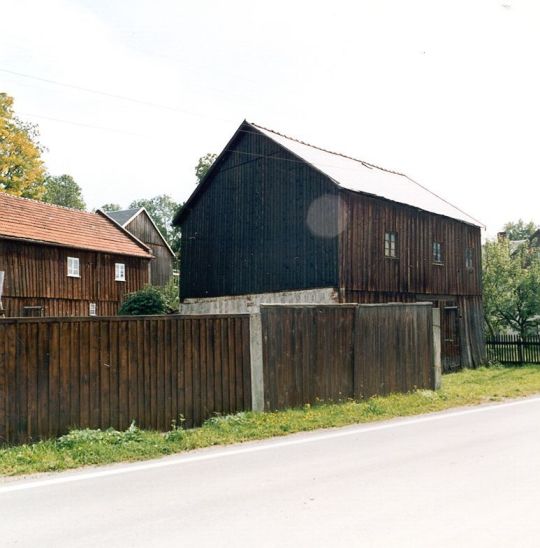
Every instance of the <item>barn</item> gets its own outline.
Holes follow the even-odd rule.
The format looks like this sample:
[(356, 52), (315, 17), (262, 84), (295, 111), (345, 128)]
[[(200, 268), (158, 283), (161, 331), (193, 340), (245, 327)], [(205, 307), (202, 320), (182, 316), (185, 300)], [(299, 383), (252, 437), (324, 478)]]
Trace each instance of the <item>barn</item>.
[(13, 317), (26, 316), (63, 316), (116, 315), (125, 294), (141, 289), (149, 280), (150, 263), (153, 257), (149, 248), (102, 213), (90, 213), (13, 196), (0, 192), (0, 305), (3, 316)]
[(104, 211), (105, 214), (149, 247), (155, 259), (151, 262), (150, 282), (152, 285), (163, 286), (167, 284), (173, 275), (173, 267), (175, 255), (168, 243), (156, 225), (149, 213), (144, 207), (115, 211)]
[(485, 361), (481, 280), (481, 223), (463, 211), (403, 174), (317, 147), (254, 124), (244, 121), (174, 220), (181, 228), (181, 304), (183, 311), (216, 312), (246, 311), (258, 303), (284, 302), (349, 303), (430, 302), (441, 311), (443, 368), (449, 370), (463, 366), (477, 366)]

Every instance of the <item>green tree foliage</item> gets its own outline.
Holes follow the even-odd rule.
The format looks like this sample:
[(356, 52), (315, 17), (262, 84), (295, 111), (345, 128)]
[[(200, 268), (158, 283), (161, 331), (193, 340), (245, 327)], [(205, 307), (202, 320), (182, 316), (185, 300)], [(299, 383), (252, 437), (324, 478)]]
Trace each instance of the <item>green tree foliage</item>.
[(487, 327), (491, 334), (500, 331), (516, 331), (522, 338), (537, 330), (540, 323), (540, 257), (537, 250), (527, 243), (523, 244), (511, 254), (509, 240), (504, 239), (500, 241), (489, 241), (484, 245), (483, 262), (483, 276), (484, 308)]
[(127, 295), (127, 296), (120, 308), (119, 315), (146, 315), (163, 314), (167, 312), (167, 308), (165, 300), (161, 291), (157, 288), (153, 286), (146, 286), (146, 287), (136, 292)]
[(41, 155), (43, 148), (38, 141), (39, 135), (37, 126), (23, 122), (14, 116), (13, 105), (13, 98), (4, 93), (0, 93), (0, 190), (15, 195), (31, 198), (40, 199), (44, 192), (44, 183), (45, 170)]
[(70, 175), (65, 174), (58, 176), (47, 176), (45, 180), (45, 192), (42, 198), (43, 201), (49, 203), (85, 211), (86, 207), (82, 194), (82, 189)]
[(120, 205), (115, 203), (107, 203), (97, 209), (101, 209), (103, 211), (107, 212), (111, 212), (118, 211), (122, 209)]
[(134, 200), (129, 206), (129, 208), (137, 208), (144, 207), (152, 218), (156, 225), (175, 253), (178, 254), (180, 243), (180, 233), (178, 228), (172, 226), (172, 220), (176, 212), (182, 205), (174, 200), (169, 196), (164, 194), (148, 199), (144, 199)]
[(509, 222), (504, 225), (504, 230), (508, 239), (511, 240), (523, 240), (531, 237), (535, 233), (538, 228), (533, 221), (526, 222), (520, 219), (516, 222)]
[(199, 184), (206, 174), (211, 166), (214, 162), (217, 157), (217, 155), (213, 153), (208, 153), (203, 156), (199, 158), (198, 163), (195, 168), (195, 173), (197, 181), (197, 184)]

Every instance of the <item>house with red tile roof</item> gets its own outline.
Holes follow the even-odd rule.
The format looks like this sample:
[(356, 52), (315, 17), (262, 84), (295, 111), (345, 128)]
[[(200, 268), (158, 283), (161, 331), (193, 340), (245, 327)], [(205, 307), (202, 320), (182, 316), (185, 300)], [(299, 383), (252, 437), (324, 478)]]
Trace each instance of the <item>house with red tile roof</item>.
[(150, 266), (153, 256), (150, 249), (138, 239), (101, 212), (90, 213), (9, 195), (0, 191), (0, 299), (3, 315), (11, 317), (24, 316), (107, 316), (116, 314), (126, 294), (140, 289), (150, 282)]

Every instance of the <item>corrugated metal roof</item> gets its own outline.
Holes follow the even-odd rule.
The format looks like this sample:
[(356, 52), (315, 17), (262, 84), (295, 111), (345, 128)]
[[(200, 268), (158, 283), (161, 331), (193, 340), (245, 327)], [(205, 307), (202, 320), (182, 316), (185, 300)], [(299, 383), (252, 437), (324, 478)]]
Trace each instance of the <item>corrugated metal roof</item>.
[(133, 208), (131, 209), (122, 210), (114, 211), (108, 211), (102, 210), (106, 215), (122, 226), (123, 226), (137, 213), (142, 209), (140, 208)]
[(476, 226), (484, 226), (483, 224), (460, 209), (404, 174), (382, 168), (366, 162), (320, 148), (284, 135), (251, 122), (252, 126), (332, 179), (335, 183), (344, 188), (381, 197), (405, 204), (417, 207), (423, 210), (463, 221)]
[(14, 196), (0, 191), (0, 237), (37, 242), (79, 249), (85, 249), (148, 258), (152, 258), (148, 247), (131, 235), (108, 218), (102, 213), (92, 213), (63, 207)]

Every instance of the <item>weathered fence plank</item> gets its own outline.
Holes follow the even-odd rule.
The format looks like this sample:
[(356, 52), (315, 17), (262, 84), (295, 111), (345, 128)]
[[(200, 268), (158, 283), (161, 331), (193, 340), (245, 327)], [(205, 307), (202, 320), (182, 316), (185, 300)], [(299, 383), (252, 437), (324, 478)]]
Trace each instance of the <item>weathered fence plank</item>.
[(187, 426), (198, 425), (214, 413), (227, 413), (251, 409), (251, 388), (249, 330), (249, 315), (224, 317), (211, 316), (186, 318), (181, 316), (121, 318), (42, 318), (4, 319), (0, 322), (0, 443), (20, 443), (62, 434), (71, 427), (127, 428), (133, 419), (140, 427), (163, 430), (169, 429), (173, 421), (184, 415)]
[(417, 388), (435, 388), (433, 329), (433, 318), (431, 304), (396, 304), (377, 305), (262, 305), (261, 310), (263, 348), (265, 408), (270, 410), (296, 406), (323, 400), (332, 401), (407, 391)]

